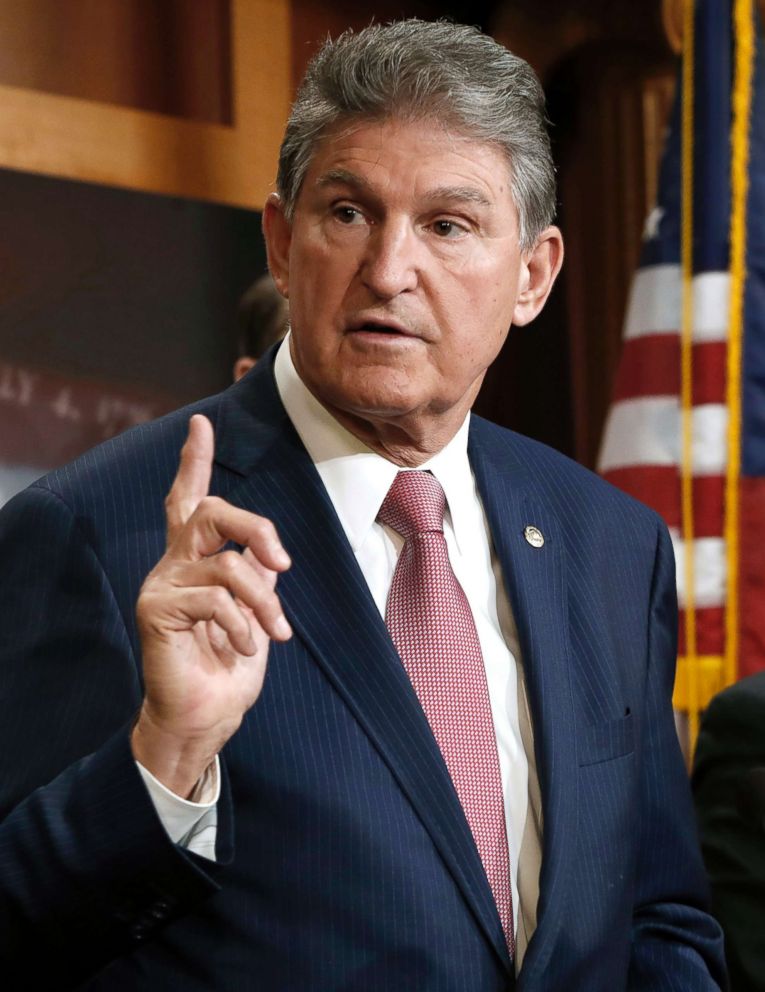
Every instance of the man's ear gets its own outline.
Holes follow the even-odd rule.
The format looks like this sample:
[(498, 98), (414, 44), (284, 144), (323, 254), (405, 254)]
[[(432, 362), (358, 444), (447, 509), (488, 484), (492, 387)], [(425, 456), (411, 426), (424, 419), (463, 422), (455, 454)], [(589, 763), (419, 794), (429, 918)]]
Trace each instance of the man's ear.
[(540, 235), (534, 247), (523, 259), (519, 291), (513, 315), (513, 324), (521, 326), (527, 324), (537, 316), (544, 306), (562, 265), (564, 253), (562, 234), (556, 226), (549, 226)]
[(281, 198), (277, 193), (272, 193), (268, 196), (264, 209), (262, 221), (262, 226), (266, 249), (269, 270), (278, 291), (287, 299), (289, 298), (289, 259), (291, 239), (291, 226), (285, 215), (284, 208)]
[(234, 381), (238, 381), (241, 378), (255, 365), (257, 360), (250, 356), (240, 356), (235, 362), (233, 368), (233, 377)]

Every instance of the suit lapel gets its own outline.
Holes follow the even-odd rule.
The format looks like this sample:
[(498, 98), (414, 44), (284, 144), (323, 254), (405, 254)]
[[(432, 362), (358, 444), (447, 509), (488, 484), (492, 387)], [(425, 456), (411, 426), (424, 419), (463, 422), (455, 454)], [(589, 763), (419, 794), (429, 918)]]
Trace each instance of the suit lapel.
[[(494, 428), (473, 417), (470, 439), (470, 456), (517, 625), (533, 720), (537, 767), (541, 785), (543, 816), (543, 849), (537, 929), (529, 945), (520, 976), (532, 986), (535, 980), (543, 987), (542, 976), (564, 914), (564, 902), (567, 896), (567, 868), (574, 856), (577, 818), (577, 771), (574, 742), (573, 708), (562, 536), (556, 518), (527, 480), (527, 470), (503, 432), (502, 439), (490, 437)], [(533, 547), (523, 532), (531, 524), (544, 535), (543, 547)]]
[(430, 835), (485, 934), (508, 969), (510, 965), (499, 917), (473, 838), (434, 737), (320, 479), (278, 399), (272, 376), (258, 370), (248, 378), (251, 390), (231, 389), (225, 396), (218, 419), (216, 461), (246, 476), (226, 497), (231, 503), (272, 519), (294, 564), (279, 580), (279, 591), (288, 619), (380, 753)]

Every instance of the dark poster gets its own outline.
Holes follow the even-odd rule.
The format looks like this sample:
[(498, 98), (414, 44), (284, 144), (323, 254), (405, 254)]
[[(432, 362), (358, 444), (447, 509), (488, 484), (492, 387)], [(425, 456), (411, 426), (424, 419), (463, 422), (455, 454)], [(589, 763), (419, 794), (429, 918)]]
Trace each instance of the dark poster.
[(33, 477), (131, 425), (227, 386), (235, 353), (235, 316), (238, 299), (252, 280), (266, 270), (258, 212), (0, 170), (0, 501)]

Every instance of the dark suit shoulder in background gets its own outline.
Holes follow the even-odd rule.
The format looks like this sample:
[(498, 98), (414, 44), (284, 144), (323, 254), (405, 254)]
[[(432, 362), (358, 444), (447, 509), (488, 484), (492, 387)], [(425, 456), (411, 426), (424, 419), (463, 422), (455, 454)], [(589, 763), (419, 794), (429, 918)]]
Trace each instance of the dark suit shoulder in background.
[(765, 984), (765, 672), (742, 680), (719, 694), (711, 703), (703, 719), (696, 752), (693, 785), (704, 857), (712, 885), (714, 910), (723, 926), (732, 992), (763, 992)]

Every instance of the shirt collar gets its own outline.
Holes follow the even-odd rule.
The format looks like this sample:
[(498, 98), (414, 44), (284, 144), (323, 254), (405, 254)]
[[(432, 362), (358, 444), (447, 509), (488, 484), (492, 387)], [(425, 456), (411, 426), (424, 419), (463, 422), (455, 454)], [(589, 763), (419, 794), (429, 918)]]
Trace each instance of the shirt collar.
[[(274, 371), (279, 396), (292, 423), (319, 473), (354, 552), (358, 552), (375, 521), (381, 505), (400, 467), (373, 451), (343, 427), (317, 400), (299, 377), (291, 356), (288, 333), (277, 353)], [(468, 548), (470, 525), (470, 508), (475, 502), (475, 485), (467, 454), (469, 414), (448, 444), (417, 469), (431, 471), (443, 487), (456, 541), (461, 554)]]

